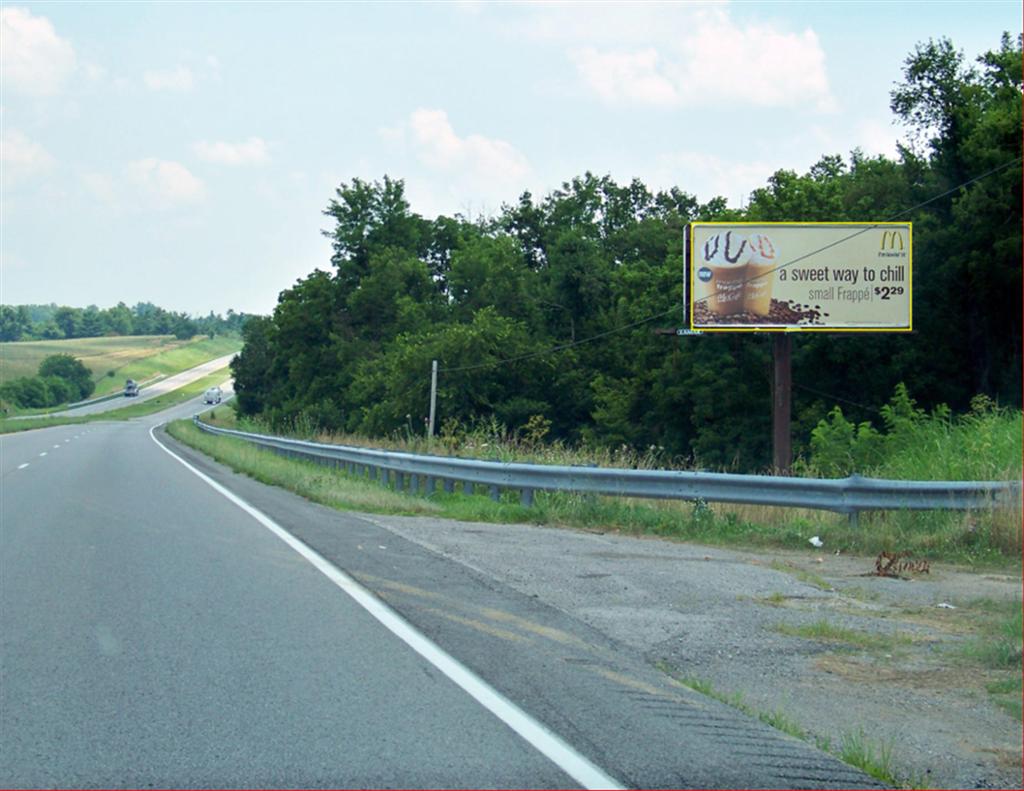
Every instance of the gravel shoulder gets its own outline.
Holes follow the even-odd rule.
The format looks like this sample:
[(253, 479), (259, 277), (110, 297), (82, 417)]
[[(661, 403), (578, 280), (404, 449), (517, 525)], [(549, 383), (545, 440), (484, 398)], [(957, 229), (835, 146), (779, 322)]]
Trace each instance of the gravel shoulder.
[[(1022, 788), (1022, 724), (994, 703), (985, 685), (1006, 678), (1007, 672), (989, 671), (963, 657), (963, 646), (973, 639), (975, 622), (989, 608), (1021, 601), (1021, 574), (984, 573), (932, 563), (930, 571), (891, 578), (873, 576), (874, 558), (839, 556), (826, 552), (737, 551), (608, 533), (531, 526), (463, 523), (427, 517), (365, 516), (366, 520), (536, 598), (641, 651), (651, 664), (674, 676), (709, 682), (724, 695), (740, 695), (746, 705), (760, 712), (780, 712), (815, 741), (839, 744), (844, 737), (861, 731), (872, 743), (892, 747), (892, 767), (898, 776), (935, 788)], [(865, 636), (863, 645), (798, 633), (823, 625)]]

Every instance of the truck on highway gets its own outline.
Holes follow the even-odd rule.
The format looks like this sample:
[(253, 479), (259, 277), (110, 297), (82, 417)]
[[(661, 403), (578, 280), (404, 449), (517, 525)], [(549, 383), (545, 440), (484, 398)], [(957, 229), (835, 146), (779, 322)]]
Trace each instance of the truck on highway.
[(132, 379), (128, 379), (125, 384), (124, 393), (124, 397), (134, 397), (139, 395), (139, 387), (137, 382)]
[(204, 395), (204, 403), (209, 404), (217, 404), (221, 402), (222, 398), (222, 392), (220, 386), (215, 386), (207, 389)]

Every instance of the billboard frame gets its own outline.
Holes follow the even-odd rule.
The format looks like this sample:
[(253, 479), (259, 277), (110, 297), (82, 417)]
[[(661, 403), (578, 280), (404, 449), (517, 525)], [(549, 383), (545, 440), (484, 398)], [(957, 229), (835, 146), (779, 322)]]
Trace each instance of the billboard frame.
[[(896, 221), (867, 222), (847, 221), (819, 221), (811, 222), (789, 221), (695, 221), (687, 224), (685, 232), (685, 258), (687, 270), (684, 286), (687, 294), (686, 306), (689, 330), (702, 333), (725, 332), (752, 333), (761, 332), (784, 333), (820, 332), (835, 333), (913, 333), (913, 223)], [(908, 272), (907, 284), (908, 294), (907, 326), (838, 327), (833, 326), (753, 324), (734, 326), (719, 325), (711, 326), (694, 324), (694, 310), (696, 299), (694, 255), (695, 236), (694, 231), (695, 226), (706, 227), (739, 228), (770, 227), (858, 227), (862, 230), (846, 239), (874, 229), (896, 228), (908, 230), (907, 268)], [(794, 262), (780, 263), (773, 271), (779, 271)]]

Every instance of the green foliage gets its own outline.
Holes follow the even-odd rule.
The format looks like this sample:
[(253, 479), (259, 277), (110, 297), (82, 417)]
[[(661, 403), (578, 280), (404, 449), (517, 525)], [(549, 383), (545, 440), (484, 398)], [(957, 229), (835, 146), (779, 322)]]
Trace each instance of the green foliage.
[(57, 377), (66, 381), (69, 387), (67, 391), (68, 399), (60, 398), (52, 403), (61, 403), (65, 400), (79, 400), (87, 398), (94, 392), (95, 388), (92, 371), (79, 360), (68, 354), (58, 354), (47, 357), (40, 365), (38, 371), (40, 378)]
[(855, 472), (876, 477), (924, 480), (990, 480), (1007, 479), (1020, 476), (1022, 452), (1021, 411), (1001, 409), (986, 395), (975, 396), (969, 414), (954, 418), (944, 404), (937, 405), (930, 414), (917, 407), (904, 384), (899, 383), (888, 403), (879, 410), (884, 430), (878, 431), (867, 421), (856, 425), (847, 420), (839, 407), (833, 408), (811, 433), (810, 456), (803, 471), (827, 477), (841, 477)]
[[(909, 133), (897, 159), (827, 153), (804, 174), (780, 169), (754, 194), (746, 211), (729, 210), (721, 197), (703, 204), (678, 188), (654, 193), (637, 180), (624, 184), (587, 172), (539, 199), (526, 192), (492, 218), (423, 217), (411, 211), (401, 179), (341, 183), (324, 211), (333, 251), (330, 272), (317, 271), (282, 292), (272, 318), (251, 325), (235, 367), (241, 412), (280, 428), (301, 422), (370, 435), (423, 435), (432, 360), (440, 362), (438, 415), (468, 424), (491, 418), (514, 429), (543, 414), (551, 441), (583, 442), (592, 448), (663, 448), (666, 456), (708, 469), (766, 470), (770, 457), (770, 343), (756, 335), (665, 337), (652, 329), (684, 326), (684, 229), (693, 220), (802, 221), (875, 221), (897, 217), (914, 221), (914, 334), (838, 336), (819, 332), (795, 338), (793, 351), (797, 452), (810, 456), (820, 475), (870, 470), (914, 446), (923, 426), (953, 426), (979, 392), (1006, 406), (1021, 405), (1021, 168), (1021, 42), (1006, 36), (973, 66), (947, 40), (923, 43), (910, 56), (891, 96), (893, 112)], [(51, 318), (68, 332), (96, 317), (58, 311)], [(902, 383), (878, 420), (868, 405), (884, 404)]]
[(150, 303), (138, 303), (133, 309), (122, 303), (107, 309), (91, 306), (84, 308), (52, 305), (0, 305), (0, 342), (47, 339), (51, 340), (108, 336), (137, 336), (173, 334), (180, 339), (188, 339), (197, 334), (206, 334), (211, 338), (217, 334), (237, 334), (249, 316), (229, 309), (225, 318), (210, 311), (209, 316), (193, 318), (184, 313), (169, 312)]
[(867, 421), (856, 425), (846, 420), (840, 407), (835, 406), (825, 419), (811, 432), (811, 466), (824, 477), (843, 477), (855, 471), (867, 470), (880, 462), (883, 451), (883, 438)]

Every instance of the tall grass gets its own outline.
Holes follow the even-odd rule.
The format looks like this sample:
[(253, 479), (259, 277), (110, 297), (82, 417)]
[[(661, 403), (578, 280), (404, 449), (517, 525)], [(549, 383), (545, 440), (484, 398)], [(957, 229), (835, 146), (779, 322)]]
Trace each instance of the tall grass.
[[(1015, 552), (1012, 529), (999, 533), (988, 522), (1011, 525), (1013, 517), (979, 514), (879, 514), (863, 518), (859, 528), (852, 527), (845, 517), (827, 512), (758, 506), (646, 500), (567, 493), (537, 492), (531, 508), (520, 506), (517, 492), (504, 492), (497, 503), (477, 492), (451, 494), (435, 493), (430, 499), (438, 516), (465, 520), (546, 524), (653, 535), (716, 545), (783, 548), (810, 550), (808, 539), (816, 534), (826, 541), (826, 550), (873, 555), (883, 551), (907, 551), (920, 558), (1002, 566), (1020, 561), (1018, 529)], [(468, 433), (458, 438), (458, 444), (437, 441), (432, 445), (420, 437), (399, 438), (386, 444), (389, 449), (418, 452), (451, 448), (453, 452), (492, 459), (560, 463), (595, 458), (609, 466), (661, 466), (655, 453), (630, 455), (625, 451), (591, 455), (560, 445), (527, 444), (488, 433)], [(241, 441), (205, 435), (188, 425), (171, 425), (173, 435), (239, 470), (270, 483), (276, 482), (265, 467), (272, 455), (266, 452), (239, 458), (236, 450)], [(296, 435), (364, 447), (380, 447), (386, 443), (364, 438), (321, 434), (301, 426), (292, 428)], [(279, 433), (256, 421), (237, 420), (229, 408), (217, 408), (215, 423), (263, 433)], [(351, 507), (375, 510), (380, 503), (364, 503), (346, 490), (350, 483), (364, 483), (337, 472), (334, 484)], [(294, 489), (290, 476), (284, 476), (279, 484)], [(408, 503), (399, 510), (408, 513)]]

